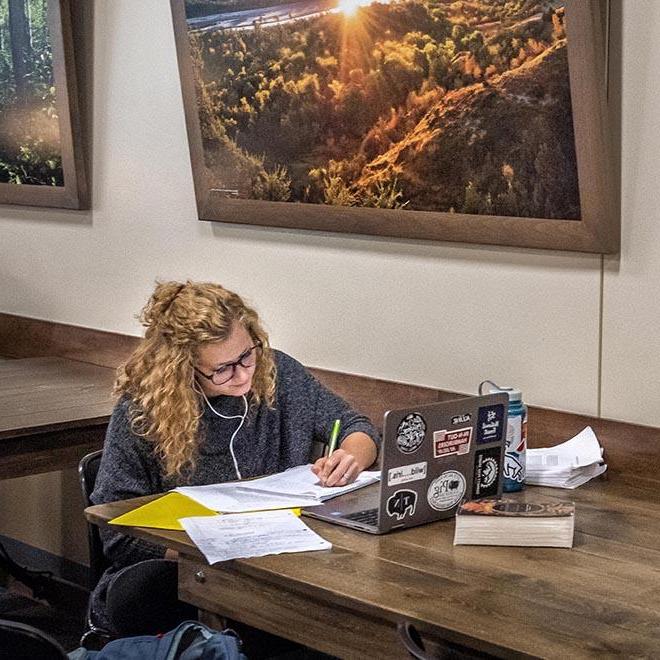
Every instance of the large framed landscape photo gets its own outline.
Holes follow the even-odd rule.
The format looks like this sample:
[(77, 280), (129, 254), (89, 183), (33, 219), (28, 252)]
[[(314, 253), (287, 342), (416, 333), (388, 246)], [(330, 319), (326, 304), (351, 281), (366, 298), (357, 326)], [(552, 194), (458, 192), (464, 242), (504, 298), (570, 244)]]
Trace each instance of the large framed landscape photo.
[(227, 0), (171, 0), (199, 219), (205, 220), (407, 238), (611, 253), (619, 250), (618, 172), (611, 143), (612, 128), (607, 100), (607, 62), (608, 0)]
[(70, 8), (68, 0), (0, 0), (0, 204), (10, 204), (80, 209), (88, 207), (88, 193), (80, 125)]

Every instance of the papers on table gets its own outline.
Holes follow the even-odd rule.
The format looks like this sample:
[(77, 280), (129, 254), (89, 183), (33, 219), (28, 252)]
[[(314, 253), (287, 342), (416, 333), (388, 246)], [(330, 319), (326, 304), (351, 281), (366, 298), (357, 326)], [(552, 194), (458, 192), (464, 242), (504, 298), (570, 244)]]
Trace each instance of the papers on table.
[[(180, 524), (210, 563), (233, 559), (302, 551), (328, 549), (332, 546), (303, 523), (291, 509), (320, 505), (323, 501), (379, 481), (380, 471), (364, 472), (351, 484), (338, 487), (323, 487), (309, 465), (303, 465), (263, 478), (238, 482), (189, 487), (179, 487), (164, 497), (147, 506), (148, 510), (137, 510), (112, 522), (143, 526), (157, 526), (173, 529)], [(174, 510), (181, 511), (183, 506), (186, 512), (173, 521)], [(213, 512), (222, 512), (232, 515), (218, 516)]]
[(179, 487), (174, 490), (183, 494), (212, 510), (233, 513), (252, 511), (315, 506), (330, 498), (352, 491), (378, 481), (381, 471), (362, 472), (354, 483), (339, 487), (322, 487), (315, 474), (311, 470), (311, 464), (292, 468), (280, 473), (257, 479), (246, 481), (190, 487)]
[(553, 447), (540, 449), (528, 449), (526, 457), (526, 474), (525, 483), (533, 485), (540, 485), (573, 489), (583, 484), (606, 471), (607, 466), (603, 461), (603, 449), (600, 445), (591, 427), (588, 426), (576, 436), (561, 444)]
[(265, 511), (213, 517), (199, 517), (185, 518), (180, 521), (187, 533), (206, 558), (210, 564), (237, 558), (257, 557), (266, 555), (329, 549), (333, 546), (323, 539), (306, 525), (291, 511)]

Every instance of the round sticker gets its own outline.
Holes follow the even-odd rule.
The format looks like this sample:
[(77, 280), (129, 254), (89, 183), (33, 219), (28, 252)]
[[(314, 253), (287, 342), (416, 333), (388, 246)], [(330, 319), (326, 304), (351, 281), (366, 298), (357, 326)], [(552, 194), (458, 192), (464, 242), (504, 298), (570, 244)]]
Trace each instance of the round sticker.
[(397, 431), (397, 445), (400, 451), (406, 454), (414, 453), (421, 445), (424, 439), (426, 430), (426, 423), (419, 413), (411, 413), (404, 418), (399, 425)]
[(480, 479), (480, 486), (485, 489), (493, 485), (497, 479), (498, 473), (498, 462), (492, 457), (486, 457), (483, 461)]
[(466, 483), (462, 474), (454, 470), (448, 470), (435, 479), (429, 486), (427, 494), (427, 499), (430, 506), (437, 511), (443, 511), (448, 510), (457, 505), (464, 496), (466, 488)]

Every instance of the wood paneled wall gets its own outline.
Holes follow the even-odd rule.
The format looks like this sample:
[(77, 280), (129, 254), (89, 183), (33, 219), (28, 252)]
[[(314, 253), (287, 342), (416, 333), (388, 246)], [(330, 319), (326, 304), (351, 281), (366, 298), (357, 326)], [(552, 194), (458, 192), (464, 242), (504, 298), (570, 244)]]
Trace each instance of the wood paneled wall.
[(0, 313), (0, 355), (13, 358), (38, 357), (63, 357), (107, 367), (115, 368), (125, 360), (138, 344), (140, 338), (110, 332), (8, 314)]
[[(625, 472), (633, 482), (635, 477), (660, 483), (660, 429), (635, 425), (566, 412), (529, 407), (529, 445), (533, 447), (554, 445), (571, 437), (590, 424), (605, 448), (611, 472)], [(140, 338), (92, 329), (0, 313), (0, 356), (15, 358), (46, 356), (58, 356), (114, 368), (121, 364), (138, 344)], [(380, 427), (385, 410), (460, 397), (464, 394), (325, 370), (310, 368), (313, 374), (323, 383), (345, 399), (356, 409), (367, 415)]]

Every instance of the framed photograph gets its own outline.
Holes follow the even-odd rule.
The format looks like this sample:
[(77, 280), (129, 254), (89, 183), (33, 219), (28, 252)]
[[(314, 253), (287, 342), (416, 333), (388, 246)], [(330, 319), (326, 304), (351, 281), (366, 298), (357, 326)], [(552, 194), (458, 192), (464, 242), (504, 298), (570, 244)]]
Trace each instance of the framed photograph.
[(616, 172), (607, 89), (608, 0), (290, 0), (171, 0), (198, 212), (202, 220), (419, 239), (609, 253), (619, 250), (620, 224)]
[(0, 0), (0, 204), (11, 204), (79, 209), (88, 208), (89, 203), (79, 114), (70, 8), (68, 0)]

